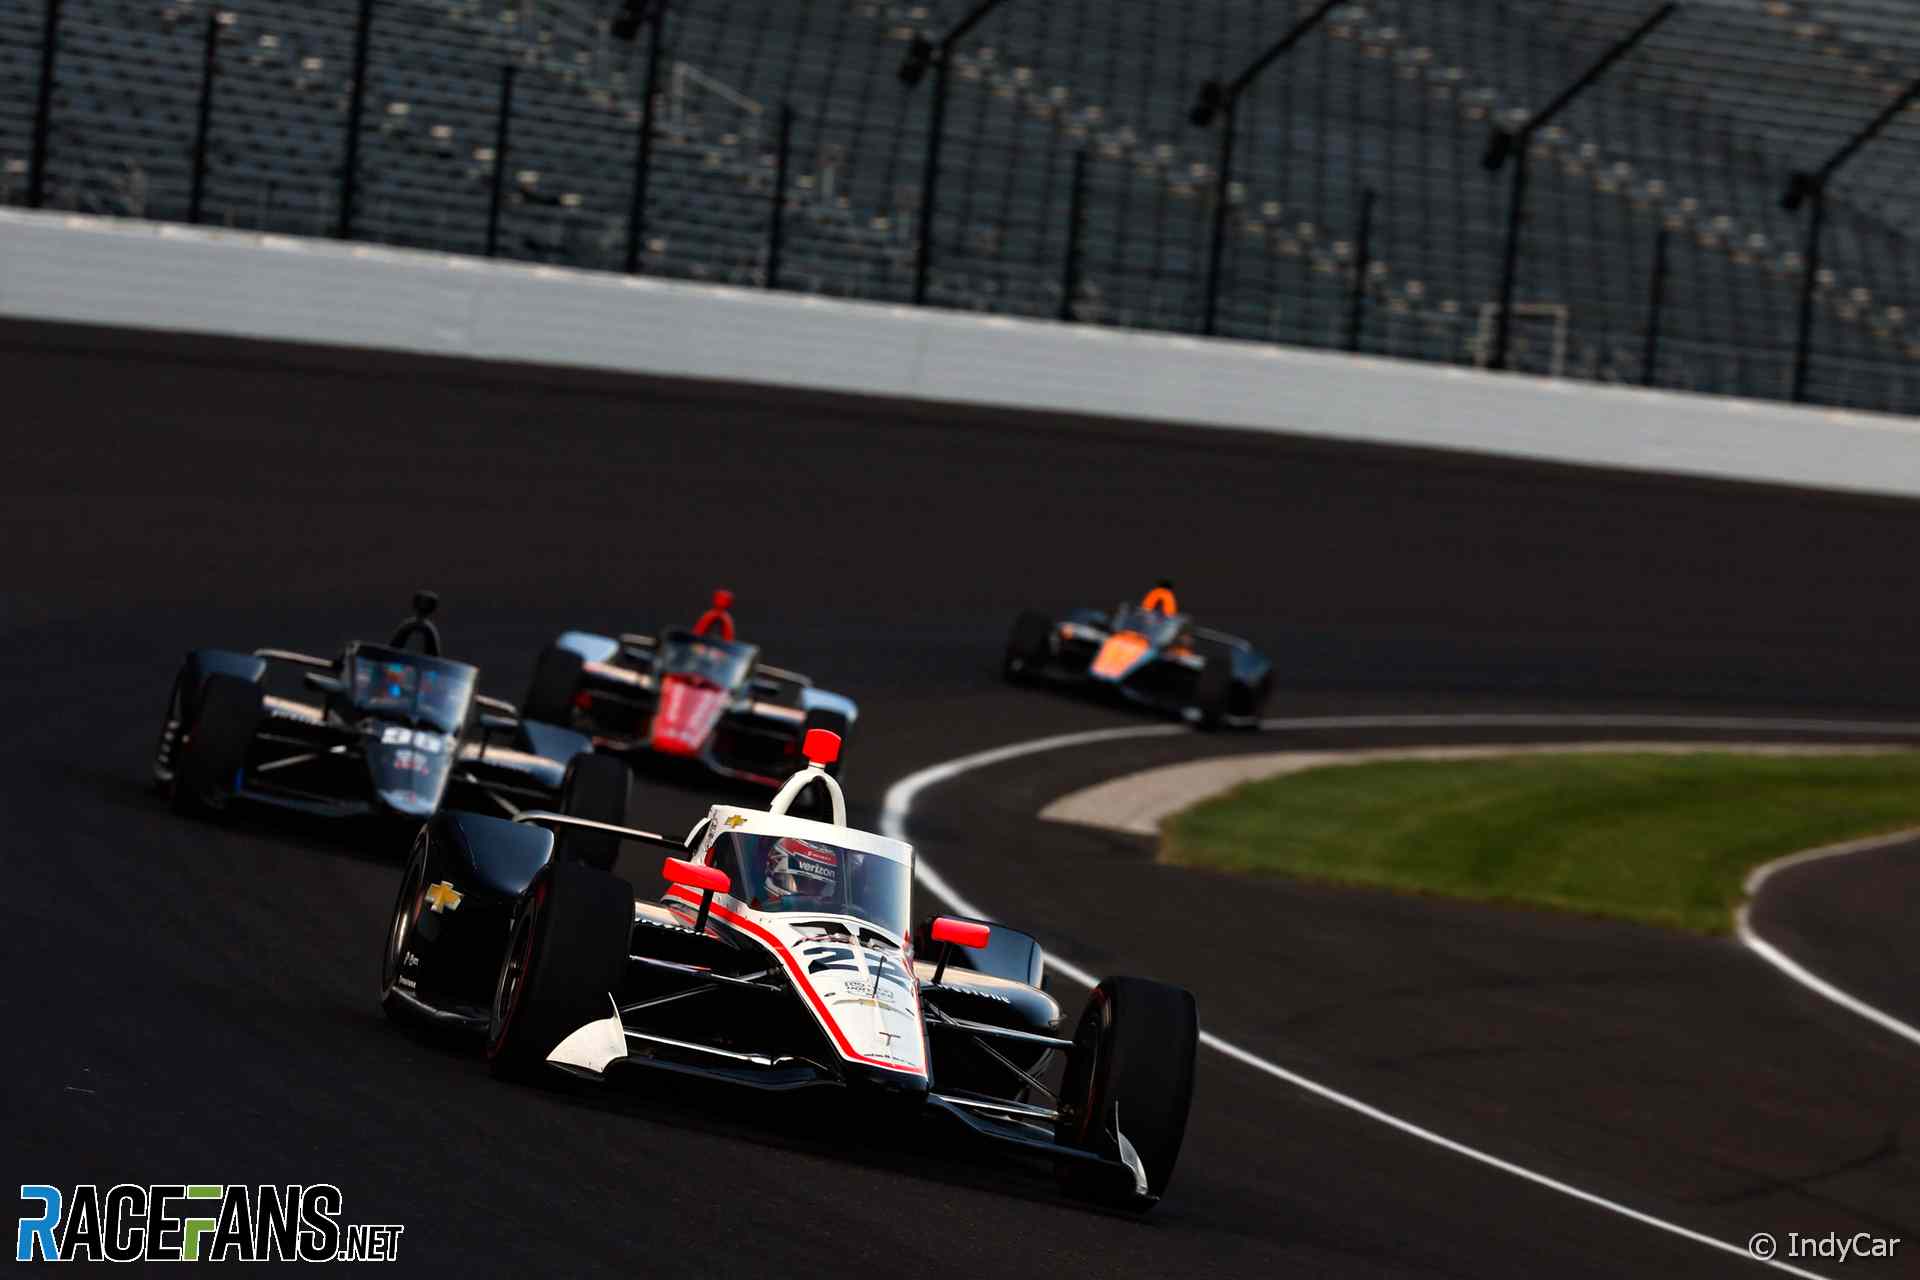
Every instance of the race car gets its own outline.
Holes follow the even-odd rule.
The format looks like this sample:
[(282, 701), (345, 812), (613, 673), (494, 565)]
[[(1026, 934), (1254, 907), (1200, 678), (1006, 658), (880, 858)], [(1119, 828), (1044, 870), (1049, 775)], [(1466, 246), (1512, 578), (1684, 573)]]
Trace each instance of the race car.
[[(840, 1090), (862, 1116), (939, 1115), (990, 1138), (1053, 1160), (1067, 1190), (1135, 1211), (1149, 1208), (1166, 1190), (1182, 1142), (1193, 1088), (1198, 1013), (1189, 991), (1140, 978), (1108, 978), (1095, 989), (1071, 1039), (1061, 1035), (1062, 1009), (1043, 986), (1044, 954), (1028, 934), (976, 920), (940, 916), (912, 929), (913, 850), (907, 843), (846, 826), (844, 796), (828, 770), (840, 745), (834, 734), (815, 730), (803, 744), (807, 762), (762, 810), (716, 804), (682, 840), (629, 828), (621, 836), (666, 850), (663, 896), (639, 901), (630, 882), (554, 853), (554, 834), (582, 825), (566, 815), (526, 812), (512, 821), (447, 811), (421, 830), (404, 873), (383, 951), (382, 1004), (395, 1020), (478, 1031), (495, 1075), (527, 1082), (701, 1077), (765, 1091)], [(824, 789), (828, 820), (794, 817), (789, 806), (805, 789)]]
[(715, 591), (711, 608), (689, 629), (668, 629), (658, 636), (625, 633), (615, 637), (569, 630), (539, 655), (522, 707), (525, 715), (587, 733), (597, 749), (634, 758), (693, 760), (719, 776), (767, 787), (779, 788), (799, 760), (799, 745), (811, 729), (825, 729), (846, 738), (858, 715), (853, 700), (815, 687), (807, 676), (761, 663), (758, 647), (736, 639), (730, 591)]
[(1109, 611), (1077, 609), (1060, 618), (1033, 611), (1020, 613), (1012, 628), (1003, 659), (1003, 674), (1010, 683), (1045, 682), (1109, 691), (1131, 701), (1164, 710), (1206, 728), (1257, 725), (1271, 690), (1272, 663), (1245, 639), (1198, 627), (1178, 607), (1171, 583), (1162, 580), (1137, 603), (1123, 602)]
[[(272, 805), (325, 817), (390, 817), (416, 822), (448, 804), (510, 814), (545, 806), (606, 823), (625, 821), (630, 770), (618, 759), (595, 756), (583, 734), (520, 718), (511, 704), (476, 693), (477, 668), (441, 657), (433, 592), (419, 592), (414, 613), (385, 645), (355, 642), (331, 659), (271, 647), (244, 652), (200, 648), (188, 653), (173, 682), (153, 764), (154, 783), (180, 813), (216, 814), (236, 803)], [(580, 832), (568, 836), (575, 854), (610, 866), (619, 841), (602, 833)], [(268, 691), (270, 679), (295, 670), (311, 699)]]

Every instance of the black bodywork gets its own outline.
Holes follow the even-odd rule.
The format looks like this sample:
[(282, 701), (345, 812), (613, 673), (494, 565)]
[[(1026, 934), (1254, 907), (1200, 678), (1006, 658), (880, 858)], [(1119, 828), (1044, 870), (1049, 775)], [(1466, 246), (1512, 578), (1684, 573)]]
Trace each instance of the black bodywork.
[[(263, 804), (326, 817), (389, 816), (415, 821), (449, 805), (509, 813), (555, 801), (572, 757), (591, 748), (583, 735), (519, 719), (512, 706), (477, 694), (477, 668), (437, 656), (438, 633), (423, 615), (407, 620), (389, 646), (354, 642), (332, 659), (278, 649), (243, 651), (200, 649), (188, 653), (174, 680), (153, 764), (154, 782), (183, 808), (220, 809), (235, 801)], [(420, 639), (425, 651), (400, 647)]]

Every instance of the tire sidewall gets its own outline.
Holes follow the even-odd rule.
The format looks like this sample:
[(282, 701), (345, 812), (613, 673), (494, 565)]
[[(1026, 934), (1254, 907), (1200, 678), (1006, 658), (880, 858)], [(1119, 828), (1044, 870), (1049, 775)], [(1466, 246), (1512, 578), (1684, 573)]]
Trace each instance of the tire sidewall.
[(225, 674), (213, 674), (202, 683), (190, 721), (185, 723), (174, 753), (172, 797), (176, 808), (188, 813), (217, 812), (225, 808), (231, 796), (232, 778), (243, 766), (261, 715), (261, 691), (256, 683)]
[(573, 724), (573, 701), (578, 692), (585, 660), (579, 653), (551, 644), (538, 656), (521, 709), (522, 718), (569, 727)]

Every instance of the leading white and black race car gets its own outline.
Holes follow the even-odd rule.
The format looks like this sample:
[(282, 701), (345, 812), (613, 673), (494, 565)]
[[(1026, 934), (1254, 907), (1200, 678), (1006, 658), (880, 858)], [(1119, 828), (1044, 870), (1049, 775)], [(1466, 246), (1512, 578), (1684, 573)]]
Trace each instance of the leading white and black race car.
[[(897, 1115), (901, 1107), (952, 1117), (978, 1133), (1051, 1158), (1070, 1192), (1141, 1211), (1166, 1190), (1183, 1139), (1193, 1086), (1198, 1014), (1189, 991), (1140, 978), (1108, 978), (1095, 989), (1071, 1039), (1060, 1036), (1061, 1007), (1042, 987), (1045, 959), (1032, 937), (996, 924), (942, 917), (911, 931), (912, 846), (846, 825), (843, 795), (826, 770), (839, 746), (833, 734), (816, 730), (804, 744), (809, 765), (786, 783), (767, 810), (715, 805), (682, 841), (628, 828), (620, 836), (668, 850), (663, 897), (638, 901), (629, 881), (554, 854), (554, 834), (582, 820), (529, 812), (512, 821), (446, 811), (420, 832), (404, 875), (383, 951), (382, 1004), (396, 1019), (480, 1030), (494, 1072), (525, 1081), (569, 1075), (603, 1082), (647, 1072), (706, 1077), (763, 1090), (840, 1089), (892, 1104), (856, 1114)], [(788, 807), (808, 787), (825, 788), (830, 820), (795, 817)]]

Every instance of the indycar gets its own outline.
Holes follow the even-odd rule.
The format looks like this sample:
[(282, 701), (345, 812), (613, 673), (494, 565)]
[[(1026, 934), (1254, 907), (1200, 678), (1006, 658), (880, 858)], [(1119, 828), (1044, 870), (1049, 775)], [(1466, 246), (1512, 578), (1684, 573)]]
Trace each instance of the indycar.
[[(200, 648), (188, 653), (173, 682), (153, 764), (154, 783), (178, 812), (215, 815), (238, 803), (265, 805), (331, 818), (387, 817), (416, 822), (451, 804), (513, 814), (537, 805), (616, 825), (625, 820), (630, 772), (620, 760), (591, 755), (591, 742), (570, 730), (521, 718), (511, 704), (478, 694), (476, 667), (441, 657), (433, 592), (416, 594), (415, 611), (386, 645), (353, 642), (333, 659), (272, 647), (243, 652)], [(610, 866), (619, 842), (603, 833), (581, 831), (568, 837), (576, 856)], [(308, 698), (268, 690), (279, 674), (298, 671)]]
[[(395, 1020), (478, 1032), (495, 1075), (534, 1084), (695, 1077), (764, 1091), (841, 1090), (861, 1116), (937, 1115), (986, 1137), (1052, 1160), (1067, 1191), (1138, 1212), (1160, 1199), (1173, 1172), (1191, 1106), (1198, 1027), (1195, 999), (1184, 989), (1133, 977), (1108, 978), (1097, 986), (1070, 1039), (1061, 1034), (1062, 1008), (1044, 988), (1045, 956), (1030, 935), (977, 920), (940, 916), (910, 930), (914, 850), (906, 843), (846, 826), (844, 795), (828, 770), (840, 745), (834, 734), (815, 730), (803, 744), (807, 762), (762, 810), (715, 804), (682, 840), (629, 828), (621, 836), (665, 849), (663, 896), (639, 900), (630, 882), (554, 852), (554, 836), (585, 820), (530, 811), (511, 819), (444, 811), (420, 831), (403, 875), (382, 955), (382, 1005)], [(806, 788), (825, 790), (829, 819), (802, 819), (788, 810)]]
[(1170, 583), (1162, 581), (1138, 603), (1122, 602), (1111, 610), (1077, 609), (1060, 618), (1033, 611), (1022, 612), (1013, 625), (1003, 658), (1003, 674), (1010, 683), (1046, 682), (1110, 692), (1132, 702), (1154, 707), (1206, 728), (1257, 725), (1271, 690), (1273, 664), (1246, 639), (1199, 627), (1179, 609)]
[(613, 636), (569, 630), (539, 654), (523, 704), (525, 715), (587, 733), (597, 749), (634, 758), (690, 760), (723, 777), (777, 789), (798, 762), (800, 745), (809, 730), (826, 729), (845, 739), (858, 715), (852, 699), (814, 687), (808, 676), (762, 663), (757, 646), (737, 640), (731, 615), (732, 593), (716, 590), (712, 606), (691, 628), (667, 630), (657, 636), (630, 633)]

